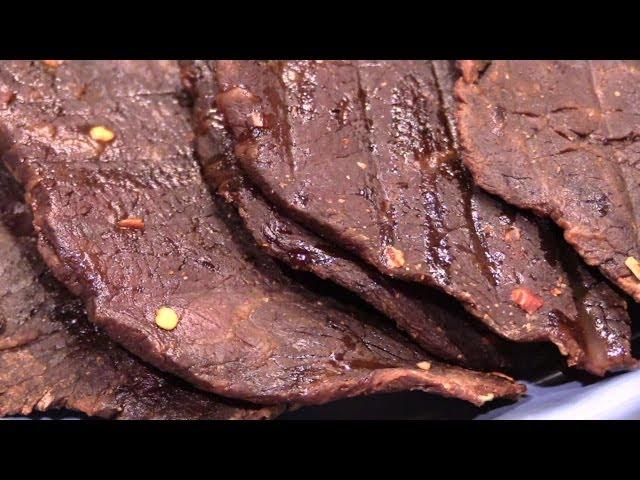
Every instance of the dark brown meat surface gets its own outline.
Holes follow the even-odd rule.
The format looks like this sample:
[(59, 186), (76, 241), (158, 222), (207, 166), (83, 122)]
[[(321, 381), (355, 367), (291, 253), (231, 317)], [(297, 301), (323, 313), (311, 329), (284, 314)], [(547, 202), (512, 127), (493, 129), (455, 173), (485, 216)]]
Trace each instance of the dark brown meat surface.
[(219, 113), (216, 103), (217, 87), (212, 71), (204, 61), (186, 61), (181, 64), (184, 80), (194, 100), (193, 111), (194, 126), (197, 133), (196, 146), (206, 177), (215, 191), (236, 207), (247, 229), (259, 246), (270, 255), (297, 269), (311, 272), (323, 279), (331, 281), (356, 293), (367, 302), (396, 322), (398, 327), (410, 334), (413, 339), (429, 352), (443, 359), (463, 366), (485, 370), (496, 370), (511, 366), (513, 361), (507, 353), (511, 348), (507, 343), (483, 328), (477, 328), (480, 324), (449, 297), (432, 289), (391, 279), (347, 252), (325, 241), (278, 211), (250, 184), (236, 165), (232, 139), (221, 123), (211, 121)]
[[(86, 62), (74, 61), (53, 67), (39, 62), (3, 62), (0, 66), (0, 90), (10, 92), (10, 101), (0, 113), (4, 139), (3, 160), (24, 187), (39, 236), (38, 248), (56, 277), (85, 301), (90, 320), (102, 327), (109, 336), (146, 361), (216, 394), (266, 404), (312, 404), (365, 393), (414, 389), (458, 397), (479, 404), (497, 397), (515, 397), (524, 387), (500, 376), (479, 373), (434, 362), (425, 352), (381, 322), (291, 282), (270, 259), (255, 249), (228, 210), (215, 203), (202, 178), (192, 151), (192, 134), (187, 111), (175, 96), (180, 84), (177, 65), (172, 61)], [(179, 319), (176, 327), (168, 330), (156, 325), (160, 308), (169, 308)]]
[(57, 408), (67, 408), (93, 416), (122, 419), (260, 419), (272, 418), (284, 409), (279, 407), (257, 407), (227, 400), (198, 390), (182, 381), (158, 372), (141, 362), (112, 341), (88, 321), (80, 301), (68, 293), (51, 275), (38, 253), (30, 215), (19, 188), (4, 168), (0, 167), (0, 316), (3, 325), (0, 329), (0, 416), (18, 414), (27, 415), (34, 412)]
[(640, 297), (640, 281), (624, 263), (629, 257), (640, 261), (640, 241), (636, 208), (640, 205), (640, 173), (637, 166), (640, 158), (640, 63), (630, 61), (505, 61), (483, 62), (460, 62), (465, 74), (457, 86), (457, 94), (462, 100), (459, 112), (464, 161), (482, 187), (514, 204), (551, 218), (564, 230), (564, 237), (590, 265), (596, 266), (609, 278), (638, 301)]
[(277, 62), (222, 61), (211, 64), (220, 93), (216, 99), (222, 118), (234, 137), (234, 152), (245, 174), (259, 187), (262, 194), (303, 226), (363, 258), (384, 273), (397, 278), (436, 286), (464, 303), (466, 308), (499, 334), (516, 341), (553, 341), (570, 363), (598, 374), (635, 365), (629, 346), (630, 327), (624, 300), (587, 270), (550, 226), (514, 209), (476, 188), (458, 156), (453, 95), (454, 70), (449, 62), (403, 61), (299, 61)]

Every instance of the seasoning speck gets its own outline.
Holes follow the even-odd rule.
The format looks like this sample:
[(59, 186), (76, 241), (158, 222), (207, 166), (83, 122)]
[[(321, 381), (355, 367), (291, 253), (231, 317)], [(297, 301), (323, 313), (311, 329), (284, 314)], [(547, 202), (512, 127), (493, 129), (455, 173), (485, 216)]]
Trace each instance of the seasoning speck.
[(562, 289), (558, 288), (559, 287), (555, 287), (551, 290), (551, 294), (556, 297), (561, 295), (562, 293)]
[(172, 330), (177, 327), (180, 320), (178, 317), (178, 315), (173, 308), (165, 307), (160, 307), (156, 312), (156, 325), (157, 325), (164, 330)]
[(131, 217), (118, 221), (117, 226), (123, 229), (143, 229), (145, 225), (143, 219), (135, 217)]
[(615, 91), (614, 94), (617, 98), (618, 97), (622, 94), (618, 91)]
[(512, 226), (506, 230), (506, 231), (504, 235), (504, 240), (507, 242), (512, 243), (512, 242), (520, 240), (521, 236), (521, 233), (518, 227)]
[(427, 361), (422, 361), (418, 363), (417, 362), (416, 366), (421, 369), (424, 370), (430, 370), (431, 366), (431, 363)]
[(511, 294), (511, 300), (528, 314), (532, 314), (536, 312), (543, 304), (543, 300), (528, 289), (524, 287), (518, 287), (513, 290)]
[(391, 268), (398, 268), (404, 266), (405, 262), (404, 253), (400, 250), (392, 246), (387, 246), (384, 250), (384, 258), (387, 265)]
[(628, 267), (638, 280), (640, 280), (640, 262), (633, 257), (629, 257), (625, 260), (624, 264)]
[(63, 64), (64, 61), (62, 60), (42, 60), (42, 63), (46, 66), (52, 68), (56, 68)]
[(259, 112), (252, 112), (250, 115), (251, 124), (255, 127), (263, 127), (264, 125), (263, 117), (261, 113)]
[(5, 90), (0, 90), (0, 104), (4, 106), (6, 106), (10, 104), (15, 98), (15, 93), (11, 91)]
[(356, 162), (359, 168), (363, 169), (363, 170), (367, 168), (367, 165), (365, 163), (361, 162)]
[(107, 128), (103, 126), (95, 126), (90, 129), (89, 133), (91, 138), (96, 141), (101, 142), (107, 143), (112, 141), (115, 137), (115, 133)]
[(172, 308), (168, 307), (160, 307), (156, 312), (155, 321), (157, 326), (165, 330), (169, 331), (175, 329), (179, 321), (178, 315)]
[(492, 401), (495, 397), (495, 395), (491, 393), (488, 394), (479, 396), (479, 400), (484, 403), (485, 402)]

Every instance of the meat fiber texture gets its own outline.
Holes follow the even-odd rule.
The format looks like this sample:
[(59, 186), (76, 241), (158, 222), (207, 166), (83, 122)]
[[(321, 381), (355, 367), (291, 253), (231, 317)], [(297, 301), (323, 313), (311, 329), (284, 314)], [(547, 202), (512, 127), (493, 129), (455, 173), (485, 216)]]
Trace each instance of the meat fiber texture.
[(233, 137), (235, 155), (243, 171), (266, 198), (302, 226), (368, 262), (388, 276), (436, 287), (460, 300), (468, 310), (498, 334), (515, 341), (552, 341), (567, 358), (568, 363), (598, 374), (635, 366), (629, 347), (630, 329), (625, 300), (585, 267), (548, 224), (516, 210), (476, 188), (458, 156), (453, 94), (454, 70), (450, 62), (402, 61), (296, 61), (278, 62), (222, 61), (209, 63), (219, 92), (215, 103), (221, 118)]
[[(155, 367), (175, 374), (201, 388), (228, 397), (264, 404), (317, 404), (344, 397), (375, 392), (417, 389), (461, 398), (479, 404), (497, 397), (516, 397), (524, 387), (503, 376), (479, 373), (434, 362), (426, 353), (381, 321), (292, 282), (275, 264), (245, 240), (246, 235), (228, 210), (215, 203), (201, 176), (192, 151), (193, 134), (186, 109), (180, 104), (178, 67), (174, 62), (98, 62), (66, 62), (52, 66), (45, 62), (4, 62), (0, 67), (0, 88), (12, 97), (0, 118), (6, 142), (2, 159), (25, 189), (39, 236), (38, 249), (56, 277), (84, 300), (90, 319), (124, 347)], [(176, 327), (159, 328), (156, 318), (161, 307), (171, 309), (179, 319)]]
[(640, 260), (637, 208), (640, 203), (640, 174), (638, 170), (640, 123), (638, 115), (640, 111), (640, 63), (633, 61), (505, 61), (481, 62), (461, 61), (465, 77), (457, 84), (457, 93), (462, 102), (458, 113), (465, 163), (481, 186), (511, 203), (551, 218), (564, 230), (564, 237), (590, 265), (597, 266), (603, 274), (638, 301), (640, 297), (640, 281), (624, 263), (629, 258)]
[(513, 367), (512, 345), (483, 328), (451, 298), (434, 290), (391, 279), (344, 250), (324, 240), (288, 217), (268, 202), (246, 178), (236, 164), (232, 139), (220, 119), (216, 99), (219, 92), (212, 70), (206, 61), (183, 61), (181, 68), (184, 83), (193, 99), (193, 124), (197, 133), (196, 146), (206, 179), (214, 190), (237, 209), (247, 229), (261, 248), (270, 255), (296, 269), (311, 272), (323, 279), (331, 281), (353, 292), (394, 321), (427, 351), (438, 357), (464, 366), (486, 370), (493, 370)]
[(282, 411), (281, 407), (258, 407), (231, 401), (198, 390), (184, 382), (155, 370), (140, 361), (112, 341), (88, 321), (81, 302), (66, 291), (51, 275), (38, 253), (30, 215), (19, 188), (3, 166), (0, 171), (0, 304), (0, 415), (27, 414), (59, 408), (71, 409), (92, 416), (122, 419), (261, 419), (272, 418)]

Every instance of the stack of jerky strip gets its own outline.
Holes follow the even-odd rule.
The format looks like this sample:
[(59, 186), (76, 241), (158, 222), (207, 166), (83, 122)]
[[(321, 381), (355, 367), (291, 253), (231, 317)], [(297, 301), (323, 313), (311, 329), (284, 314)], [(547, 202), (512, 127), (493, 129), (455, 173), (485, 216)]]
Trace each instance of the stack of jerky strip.
[[(459, 160), (452, 93), (455, 72), (449, 64), (424, 62), (185, 62), (147, 61), (17, 61), (0, 63), (1, 202), (0, 413), (4, 415), (63, 407), (110, 418), (271, 418), (291, 408), (376, 392), (421, 390), (482, 404), (499, 397), (516, 399), (525, 389), (506, 375), (523, 352), (515, 342), (550, 340), (572, 364), (596, 374), (633, 366), (625, 301), (598, 277), (589, 272), (549, 226), (476, 190)], [(356, 293), (380, 313), (361, 307), (358, 302), (333, 298), (315, 283), (292, 274), (289, 267), (306, 270)]]

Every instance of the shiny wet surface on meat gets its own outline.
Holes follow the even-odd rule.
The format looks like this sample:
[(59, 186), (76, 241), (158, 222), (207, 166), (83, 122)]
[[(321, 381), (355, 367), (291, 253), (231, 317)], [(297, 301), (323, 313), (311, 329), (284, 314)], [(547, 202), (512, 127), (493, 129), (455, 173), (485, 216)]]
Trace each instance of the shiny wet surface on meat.
[(564, 247), (557, 233), (548, 225), (514, 209), (476, 188), (457, 154), (457, 132), (454, 120), (453, 84), (456, 76), (449, 62), (401, 61), (279, 62), (220, 61), (209, 63), (219, 91), (211, 121), (225, 123), (234, 138), (234, 153), (244, 173), (258, 186), (262, 195), (304, 227), (355, 254), (389, 276), (436, 287), (462, 301), (468, 310), (501, 336), (520, 341), (548, 340), (556, 344), (569, 363), (598, 374), (633, 366), (629, 344), (629, 320), (623, 299), (584, 267), (570, 249)]
[[(112, 338), (155, 367), (173, 373), (203, 389), (226, 396), (266, 404), (313, 404), (366, 393), (418, 389), (461, 398), (479, 404), (497, 397), (516, 397), (523, 389), (511, 380), (438, 363), (384, 322), (294, 284), (250, 242), (231, 212), (213, 201), (192, 152), (192, 136), (187, 109), (180, 104), (178, 68), (173, 62), (65, 62), (55, 68), (36, 62), (5, 62), (0, 69), (0, 88), (13, 92), (11, 103), (0, 114), (5, 146), (2, 159), (25, 188), (39, 236), (38, 248), (55, 276), (84, 300), (91, 319)], [(159, 310), (166, 307), (178, 325), (172, 329), (158, 319)]]

